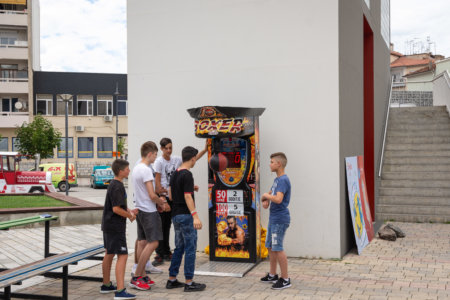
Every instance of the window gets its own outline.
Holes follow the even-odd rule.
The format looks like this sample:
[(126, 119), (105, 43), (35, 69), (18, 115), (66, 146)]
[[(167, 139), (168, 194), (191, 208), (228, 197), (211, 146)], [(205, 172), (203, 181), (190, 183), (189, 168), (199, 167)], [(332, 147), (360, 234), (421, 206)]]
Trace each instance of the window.
[[(2, 29), (0, 32), (0, 47), (4, 47), (10, 45), (15, 45), (18, 38), (18, 36), (20, 33), (19, 31), (13, 30), (8, 30)], [(0, 10), (2, 9), (4, 8), (0, 8)]]
[(0, 44), (1, 46), (10, 45), (15, 45), (15, 44), (17, 40), (17, 38), (15, 37), (0, 37)]
[(3, 112), (16, 112), (18, 111), (15, 105), (18, 101), (18, 98), (2, 98), (1, 101), (0, 111)]
[(37, 114), (46, 115), (53, 115), (53, 99), (52, 95), (37, 95), (36, 98), (36, 112)]
[(8, 151), (8, 138), (3, 137), (1, 138), (0, 139), (0, 151)]
[(126, 116), (127, 114), (127, 101), (125, 100), (118, 100), (118, 115), (121, 115)]
[(381, 34), (388, 48), (390, 47), (390, 0), (381, 0)]
[(98, 158), (112, 158), (113, 144), (113, 138), (111, 137), (98, 137), (97, 144), (98, 154)]
[(18, 70), (18, 64), (1, 64), (0, 67), (1, 75), (0, 77), (3, 78), (15, 78), (17, 74)]
[(77, 98), (77, 114), (81, 116), (92, 116), (93, 114), (93, 96), (87, 95), (79, 95)]
[(93, 137), (79, 137), (78, 140), (78, 158), (92, 158), (94, 157), (93, 152)]
[(20, 142), (19, 138), (13, 137), (12, 140), (12, 151), (19, 152), (20, 152), (19, 148), (20, 144)]
[(112, 107), (113, 103), (112, 96), (98, 96), (97, 107), (97, 115), (99, 116), (112, 115)]
[[(65, 137), (60, 139), (60, 144), (57, 150), (57, 157), (60, 158), (65, 158), (66, 156), (66, 149), (65, 147), (66, 139)], [(73, 158), (73, 139), (72, 137), (68, 137), (68, 156), (69, 158)]]
[[(65, 103), (64, 101), (60, 99), (59, 95), (57, 95), (57, 115), (61, 115), (64, 116), (65, 114)], [(68, 104), (68, 115), (72, 115), (73, 113), (73, 102), (71, 99)]]

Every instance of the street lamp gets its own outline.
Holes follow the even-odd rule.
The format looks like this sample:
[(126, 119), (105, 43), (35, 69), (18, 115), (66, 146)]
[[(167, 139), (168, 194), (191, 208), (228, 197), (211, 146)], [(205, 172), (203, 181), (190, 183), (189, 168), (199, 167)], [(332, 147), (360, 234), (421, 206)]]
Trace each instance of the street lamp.
[(116, 99), (115, 104), (116, 123), (116, 160), (118, 157), (118, 149), (119, 145), (118, 138), (118, 99), (119, 93), (118, 88), (118, 84), (116, 81), (116, 90), (114, 94)]
[(68, 171), (69, 167), (68, 158), (68, 103), (73, 100), (71, 99), (74, 97), (70, 94), (60, 94), (59, 97), (65, 104), (65, 161), (66, 159), (65, 168), (65, 176), (66, 186), (65, 193), (66, 191), (66, 196), (68, 196), (68, 191), (70, 186), (69, 181)]

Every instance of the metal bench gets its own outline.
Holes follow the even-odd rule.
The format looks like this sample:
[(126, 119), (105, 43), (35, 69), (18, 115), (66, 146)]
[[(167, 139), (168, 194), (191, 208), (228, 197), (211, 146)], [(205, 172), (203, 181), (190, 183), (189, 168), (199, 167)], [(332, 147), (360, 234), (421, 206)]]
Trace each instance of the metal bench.
[[(13, 227), (22, 226), (37, 223), (45, 222), (45, 226), (44, 257), (47, 257), (51, 255), (49, 252), (49, 248), (50, 226), (50, 221), (58, 220), (58, 216), (45, 215), (41, 216), (36, 216), (24, 218), (0, 222), (0, 230), (8, 230)], [(0, 269), (1, 272), (6, 269)]]
[[(0, 288), (4, 288), (4, 292), (0, 292), (0, 298), (9, 300), (13, 297), (28, 299), (57, 299), (68, 300), (68, 279), (73, 279), (97, 281), (102, 281), (101, 277), (76, 276), (68, 275), (68, 266), (79, 261), (83, 260), (104, 252), (104, 245), (99, 245), (97, 246), (72, 253), (65, 253), (51, 256), (39, 261), (2, 272), (0, 274)], [(23, 280), (31, 278), (38, 275), (42, 275), (57, 278), (62, 278), (62, 297), (21, 293), (15, 293), (11, 292), (11, 285), (20, 284)], [(62, 272), (49, 272), (60, 267), (62, 267)]]

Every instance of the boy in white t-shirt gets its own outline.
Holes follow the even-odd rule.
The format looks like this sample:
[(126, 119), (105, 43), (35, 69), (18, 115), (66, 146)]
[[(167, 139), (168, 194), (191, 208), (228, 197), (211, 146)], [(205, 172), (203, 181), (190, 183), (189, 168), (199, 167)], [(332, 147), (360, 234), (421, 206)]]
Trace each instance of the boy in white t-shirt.
[(134, 190), (135, 206), (138, 210), (137, 221), (137, 233), (138, 239), (137, 256), (139, 259), (135, 274), (130, 283), (131, 287), (142, 290), (149, 290), (154, 283), (146, 274), (145, 269), (146, 264), (162, 237), (161, 220), (157, 208), (157, 204), (164, 210), (168, 209), (167, 200), (163, 197), (158, 197), (154, 190), (153, 183), (154, 177), (149, 165), (155, 161), (158, 149), (154, 142), (148, 141), (141, 146), (141, 162), (136, 165), (132, 173), (132, 179)]
[[(165, 137), (160, 140), (160, 143), (162, 154), (163, 155), (157, 158), (154, 164), (155, 176), (155, 185), (156, 193), (160, 196), (165, 196), (168, 201), (168, 193), (169, 185), (171, 177), (182, 163), (181, 157), (172, 155), (173, 148), (172, 139)], [(170, 235), (170, 230), (172, 222), (171, 218), (172, 218), (171, 214), (172, 202), (169, 201), (170, 209), (159, 213), (160, 214), (162, 226), (163, 238), (160, 242), (156, 250), (156, 255), (152, 265), (156, 266), (161, 265), (164, 260), (170, 261), (172, 256), (169, 243)], [(196, 159), (198, 160), (207, 152), (207, 142), (205, 148), (197, 154)]]

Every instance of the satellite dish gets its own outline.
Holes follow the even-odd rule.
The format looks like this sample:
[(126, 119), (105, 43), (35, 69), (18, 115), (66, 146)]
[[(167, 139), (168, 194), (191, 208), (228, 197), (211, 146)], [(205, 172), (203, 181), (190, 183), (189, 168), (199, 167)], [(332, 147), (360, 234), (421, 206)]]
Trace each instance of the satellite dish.
[(17, 110), (19, 110), (23, 108), (23, 104), (20, 102), (16, 102), (15, 105), (14, 105)]

